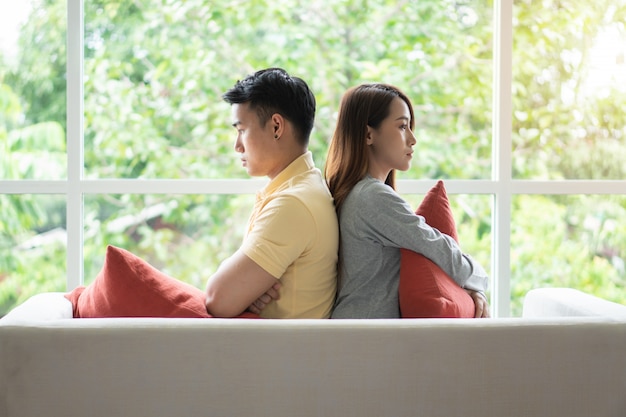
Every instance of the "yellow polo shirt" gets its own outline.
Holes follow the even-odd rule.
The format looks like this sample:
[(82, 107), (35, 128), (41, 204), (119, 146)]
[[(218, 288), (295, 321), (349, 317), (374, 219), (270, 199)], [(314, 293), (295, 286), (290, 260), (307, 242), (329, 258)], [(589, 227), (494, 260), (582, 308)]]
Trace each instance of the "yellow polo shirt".
[(255, 206), (248, 223), (248, 230), (241, 248), (248, 257), (281, 282), (280, 299), (272, 302), (266, 306), (261, 315), (265, 318), (329, 318), (336, 294), (338, 244), (339, 240), (338, 223), (333, 200), (319, 169), (315, 167), (311, 153), (307, 152), (295, 160), (257, 194)]

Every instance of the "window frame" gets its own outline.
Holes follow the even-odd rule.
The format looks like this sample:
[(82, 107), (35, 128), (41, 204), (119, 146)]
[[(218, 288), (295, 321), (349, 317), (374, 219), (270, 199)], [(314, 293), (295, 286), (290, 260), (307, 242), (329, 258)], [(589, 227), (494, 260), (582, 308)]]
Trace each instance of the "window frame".
[[(490, 180), (445, 180), (448, 194), (475, 194), (492, 196), (492, 215), (491, 280), (490, 284), (492, 317), (510, 317), (511, 261), (511, 206), (514, 195), (626, 195), (626, 180), (517, 180), (512, 178), (512, 81), (513, 17), (513, 0), (495, 0), (493, 12), (494, 35), (493, 68), (493, 107), (492, 171)], [(83, 0), (67, 0), (67, 179), (46, 181), (26, 180), (0, 180), (1, 194), (48, 194), (65, 195), (67, 206), (67, 288), (72, 289), (84, 283), (83, 262), (84, 196), (95, 194), (253, 194), (266, 183), (265, 179), (202, 180), (108, 179), (84, 180), (83, 118), (84, 10)], [(424, 194), (435, 184), (435, 180), (398, 180), (398, 192), (405, 194)]]

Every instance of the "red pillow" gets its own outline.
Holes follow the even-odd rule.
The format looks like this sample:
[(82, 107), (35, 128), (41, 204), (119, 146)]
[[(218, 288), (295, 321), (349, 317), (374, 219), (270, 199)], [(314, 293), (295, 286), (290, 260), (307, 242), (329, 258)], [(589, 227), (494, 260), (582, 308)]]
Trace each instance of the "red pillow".
[[(475, 314), (475, 307), (472, 297), (434, 263), (422, 255), (407, 249), (401, 249), (401, 260), (399, 290), (399, 301), (402, 318), (473, 318)], [(452, 237), (458, 242), (455, 222), (450, 207), (443, 181), (438, 181), (436, 185), (431, 188), (418, 208), (416, 214), (423, 216), (429, 225)]]
[[(140, 258), (128, 251), (108, 245), (104, 265), (94, 281), (91, 285), (78, 287), (64, 296), (72, 302), (74, 318), (115, 317), (148, 317), (209, 318), (205, 304), (205, 294), (202, 290), (164, 274)], [(250, 313), (245, 313), (239, 317), (254, 318), (259, 316)]]

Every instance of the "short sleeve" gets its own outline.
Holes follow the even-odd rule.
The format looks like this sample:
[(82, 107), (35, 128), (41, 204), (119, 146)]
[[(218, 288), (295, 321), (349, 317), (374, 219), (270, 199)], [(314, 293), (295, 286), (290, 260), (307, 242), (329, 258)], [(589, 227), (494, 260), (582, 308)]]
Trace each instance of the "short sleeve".
[(315, 238), (315, 229), (314, 219), (307, 207), (298, 198), (291, 196), (280, 196), (269, 201), (256, 219), (252, 228), (244, 240), (241, 249), (245, 254), (262, 268), (276, 278), (280, 279), (289, 266), (307, 249)]

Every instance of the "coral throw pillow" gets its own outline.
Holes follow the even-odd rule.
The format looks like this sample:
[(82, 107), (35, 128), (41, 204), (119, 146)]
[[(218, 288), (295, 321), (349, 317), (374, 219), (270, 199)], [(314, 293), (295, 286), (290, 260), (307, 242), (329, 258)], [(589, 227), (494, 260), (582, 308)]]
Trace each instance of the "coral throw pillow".
[[(77, 318), (130, 317), (209, 318), (205, 304), (205, 295), (202, 290), (164, 274), (137, 256), (123, 249), (108, 245), (104, 265), (94, 281), (90, 285), (78, 287), (64, 296), (73, 303), (73, 316)], [(255, 314), (245, 313), (240, 318), (257, 318)]]
[[(401, 249), (401, 259), (399, 293), (400, 310), (402, 318), (473, 318), (475, 309), (472, 297), (434, 263), (422, 255), (407, 249)], [(418, 208), (416, 214), (423, 216), (428, 224), (458, 241), (455, 222), (451, 210), (443, 181), (438, 181), (436, 185), (431, 188)]]

